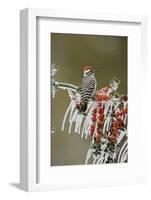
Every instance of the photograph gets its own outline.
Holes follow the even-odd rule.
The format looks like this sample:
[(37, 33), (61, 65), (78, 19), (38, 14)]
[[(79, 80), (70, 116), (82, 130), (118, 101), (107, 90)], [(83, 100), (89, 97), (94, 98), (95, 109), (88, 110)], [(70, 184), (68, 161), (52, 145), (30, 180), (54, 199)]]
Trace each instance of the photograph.
[[(77, 191), (83, 189), (88, 191), (92, 191), (92, 195), (86, 195), (94, 198), (94, 189), (98, 189), (96, 199), (101, 190), (101, 197), (121, 197), (128, 197), (128, 193), (127, 188), (134, 192), (131, 187), (139, 185), (136, 189), (136, 193), (139, 198), (145, 195), (138, 195), (138, 191), (147, 192), (146, 187), (148, 176), (148, 147), (147, 143), (148, 139), (149, 121), (149, 91), (147, 86), (149, 86), (149, 76), (147, 62), (147, 26), (148, 18), (143, 14), (136, 14), (130, 15), (121, 9), (122, 13), (116, 13), (117, 10), (112, 6), (115, 13), (110, 12), (106, 13), (93, 11), (55, 10), (47, 8), (28, 8), (20, 10), (20, 113), (20, 137), (18, 141), (20, 144), (19, 174), (20, 180), (19, 189), (29, 192), (38, 192), (49, 191), (48, 197), (55, 192), (61, 192), (68, 191), (66, 196), (70, 196), (70, 190)], [(120, 190), (114, 192), (116, 187), (122, 187), (127, 189), (123, 192)], [(113, 192), (107, 192), (108, 188), (113, 188)], [(139, 190), (141, 184), (144, 190)], [(129, 10), (130, 5), (125, 4)]]
[(50, 137), (50, 166), (80, 165), (97, 164), (128, 163), (128, 83), (128, 36), (104, 35), (76, 34), (72, 33), (58, 33), (52, 32), (50, 35), (50, 74), (51, 78), (50, 87), (51, 94), (50, 117), (51, 136)]

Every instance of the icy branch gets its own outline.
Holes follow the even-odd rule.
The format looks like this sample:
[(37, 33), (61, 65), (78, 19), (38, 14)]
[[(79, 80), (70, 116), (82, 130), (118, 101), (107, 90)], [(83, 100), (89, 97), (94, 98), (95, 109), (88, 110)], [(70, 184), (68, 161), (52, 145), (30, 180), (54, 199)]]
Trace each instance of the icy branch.
[(55, 89), (59, 89), (68, 90), (69, 89), (74, 92), (77, 92), (78, 87), (74, 85), (69, 83), (61, 82), (53, 81), (53, 86), (57, 88)]
[[(57, 89), (61, 89), (69, 91), (68, 92), (68, 93), (72, 92), (76, 93), (78, 88), (78, 87), (72, 84), (64, 82), (59, 82), (55, 80), (55, 76), (57, 72), (59, 69), (59, 67), (57, 65), (53, 64), (52, 63), (51, 70), (51, 77), (52, 91), (51, 90), (53, 98), (55, 97), (55, 93)], [(70, 97), (70, 94), (69, 95)]]

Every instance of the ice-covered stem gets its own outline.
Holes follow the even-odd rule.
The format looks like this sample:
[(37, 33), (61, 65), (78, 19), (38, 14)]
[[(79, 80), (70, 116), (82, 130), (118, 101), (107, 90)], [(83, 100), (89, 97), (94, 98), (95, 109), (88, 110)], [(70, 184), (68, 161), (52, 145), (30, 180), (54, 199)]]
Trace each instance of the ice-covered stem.
[[(54, 63), (51, 68), (51, 83), (52, 87), (51, 90), (52, 96), (54, 99), (57, 88), (58, 89), (60, 89), (67, 90), (69, 94), (71, 92), (75, 94), (77, 92), (78, 88), (78, 87), (72, 84), (64, 82), (60, 82), (56, 81), (54, 77), (55, 77), (56, 74), (59, 69), (58, 68)], [(70, 97), (70, 94), (69, 95)]]
[(53, 81), (53, 86), (57, 89), (70, 90), (74, 92), (77, 92), (78, 87), (74, 85), (69, 83), (61, 82)]

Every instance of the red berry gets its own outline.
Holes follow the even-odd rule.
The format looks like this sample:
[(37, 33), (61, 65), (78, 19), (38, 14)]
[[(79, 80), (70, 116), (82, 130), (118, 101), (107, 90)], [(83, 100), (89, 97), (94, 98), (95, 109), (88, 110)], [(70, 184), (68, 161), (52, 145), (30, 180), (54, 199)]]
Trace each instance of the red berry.
[(92, 115), (95, 119), (96, 117), (96, 113), (92, 113)]
[(94, 123), (96, 121), (96, 117), (92, 116), (91, 119)]
[(96, 127), (92, 124), (90, 127), (91, 130), (94, 130), (95, 128)]
[(119, 117), (119, 114), (121, 113), (117, 112), (116, 115), (116, 117)]
[(103, 108), (100, 107), (98, 110), (99, 113), (103, 113)]
[(97, 110), (96, 107), (93, 111), (93, 113), (97, 113)]
[(91, 131), (91, 129), (89, 134), (92, 136), (94, 132), (95, 131)]

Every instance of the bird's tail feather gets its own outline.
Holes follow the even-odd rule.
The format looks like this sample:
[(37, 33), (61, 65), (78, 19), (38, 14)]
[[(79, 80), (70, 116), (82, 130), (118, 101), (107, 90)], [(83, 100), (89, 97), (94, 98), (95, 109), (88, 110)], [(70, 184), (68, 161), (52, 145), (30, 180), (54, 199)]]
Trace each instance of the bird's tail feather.
[(81, 113), (85, 113), (86, 112), (88, 103), (86, 102), (82, 102), (82, 100), (78, 106), (77, 104), (78, 113), (80, 114)]

